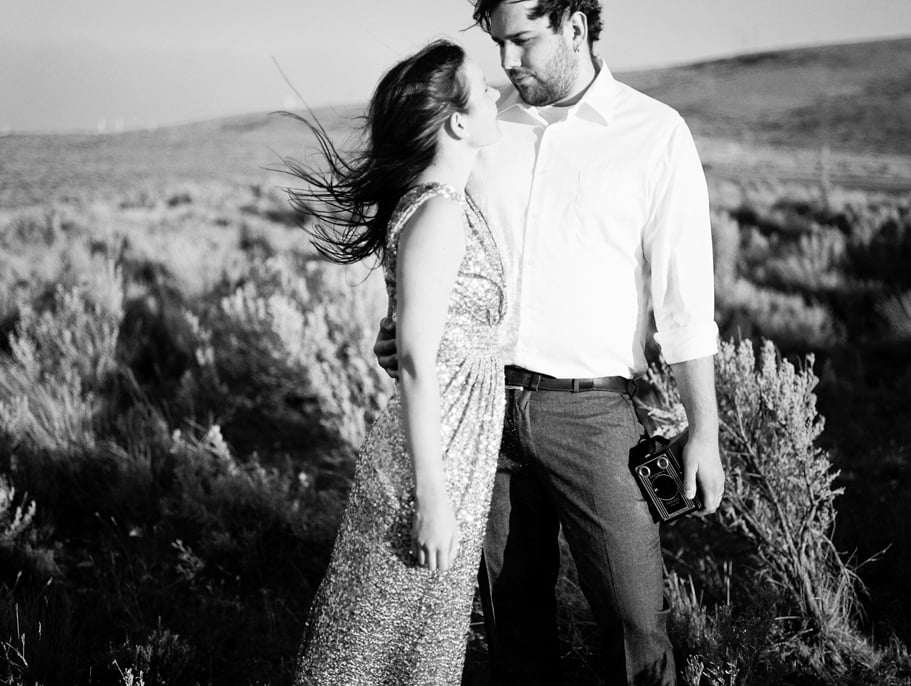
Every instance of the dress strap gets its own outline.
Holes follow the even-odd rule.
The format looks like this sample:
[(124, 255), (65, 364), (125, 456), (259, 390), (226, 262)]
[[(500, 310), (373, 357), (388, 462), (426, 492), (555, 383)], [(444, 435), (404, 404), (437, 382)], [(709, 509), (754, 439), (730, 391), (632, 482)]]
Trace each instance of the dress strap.
[(442, 195), (464, 205), (466, 201), (464, 195), (456, 190), (451, 185), (435, 182), (431, 182), (414, 186), (407, 191), (400, 200), (387, 231), (386, 240), (387, 254), (394, 255), (397, 251), (399, 236), (404, 227), (420, 206), (434, 196)]

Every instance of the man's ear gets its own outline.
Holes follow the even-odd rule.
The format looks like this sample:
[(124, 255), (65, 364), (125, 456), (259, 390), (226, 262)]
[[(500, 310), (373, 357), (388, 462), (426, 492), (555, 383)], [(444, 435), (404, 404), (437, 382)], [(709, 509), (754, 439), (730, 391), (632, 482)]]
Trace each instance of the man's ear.
[(588, 37), (587, 17), (582, 11), (578, 11), (570, 15), (569, 20), (569, 27), (571, 31), (571, 36), (574, 52), (579, 52), (583, 46), (587, 45)]
[(457, 112), (453, 112), (449, 117), (447, 121), (447, 131), (456, 139), (461, 140), (470, 136), (463, 113)]

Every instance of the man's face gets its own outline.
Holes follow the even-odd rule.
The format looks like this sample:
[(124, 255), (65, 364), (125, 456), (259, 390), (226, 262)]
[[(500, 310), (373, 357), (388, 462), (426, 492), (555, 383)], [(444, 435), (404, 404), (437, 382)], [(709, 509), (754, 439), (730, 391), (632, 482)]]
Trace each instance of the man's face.
[(537, 19), (528, 19), (529, 11), (537, 5), (538, 0), (505, 0), (492, 12), (490, 32), (492, 38), (499, 48), (501, 65), (524, 101), (530, 105), (539, 106), (554, 104), (572, 95), (579, 66), (572, 48), (571, 31), (566, 23), (554, 30), (550, 26), (548, 17), (544, 16)]

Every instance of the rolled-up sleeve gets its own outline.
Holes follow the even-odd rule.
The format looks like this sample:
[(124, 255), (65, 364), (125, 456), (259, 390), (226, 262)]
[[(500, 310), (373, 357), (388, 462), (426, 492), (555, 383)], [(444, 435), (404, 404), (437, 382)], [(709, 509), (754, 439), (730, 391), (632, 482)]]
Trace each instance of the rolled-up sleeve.
[(691, 133), (681, 117), (677, 116), (666, 146), (656, 162), (652, 192), (652, 206), (644, 236), (643, 252), (650, 268), (650, 290), (657, 330), (655, 338), (667, 363), (675, 363), (712, 355), (717, 352), (718, 329), (714, 319), (714, 289), (709, 202), (705, 177)]

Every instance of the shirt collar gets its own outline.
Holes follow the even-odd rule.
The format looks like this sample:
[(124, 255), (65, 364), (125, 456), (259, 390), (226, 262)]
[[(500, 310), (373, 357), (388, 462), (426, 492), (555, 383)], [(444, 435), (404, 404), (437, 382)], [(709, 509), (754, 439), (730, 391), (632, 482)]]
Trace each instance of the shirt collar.
[[(568, 116), (578, 116), (588, 118), (606, 125), (610, 124), (615, 96), (616, 81), (601, 57), (595, 59), (599, 67), (599, 71), (589, 87), (578, 103), (568, 108)], [(506, 94), (500, 102), (499, 111), (500, 116), (515, 108), (531, 116), (535, 108), (524, 103), (514, 87), (510, 87)]]

